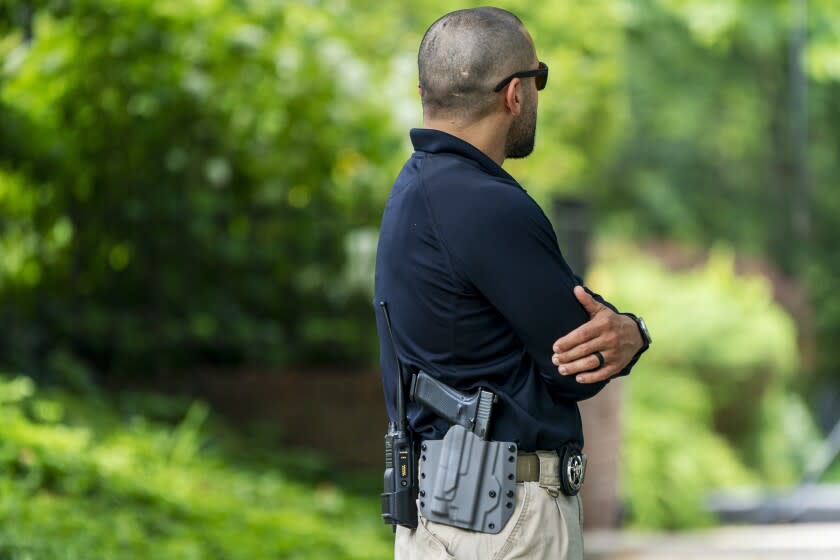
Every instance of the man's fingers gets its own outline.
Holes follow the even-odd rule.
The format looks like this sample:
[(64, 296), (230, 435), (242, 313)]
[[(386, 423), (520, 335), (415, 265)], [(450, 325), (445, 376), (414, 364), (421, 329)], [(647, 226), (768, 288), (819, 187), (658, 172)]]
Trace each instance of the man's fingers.
[(600, 328), (589, 321), (581, 326), (555, 341), (553, 348), (554, 353), (561, 354), (570, 350), (598, 336)]
[(608, 347), (602, 337), (595, 337), (580, 343), (565, 351), (561, 352), (555, 352), (552, 358), (552, 362), (557, 366), (571, 362), (591, 355), (597, 350), (602, 351)]
[(610, 367), (604, 367), (595, 371), (584, 374), (577, 375), (575, 379), (578, 383), (585, 384), (600, 382), (609, 378), (615, 373)]
[(593, 316), (605, 306), (593, 298), (581, 285), (577, 285), (574, 289), (575, 296), (590, 316), (591, 317)]
[[(552, 362), (563, 376), (575, 375), (576, 381), (580, 383), (592, 383), (602, 381), (615, 374), (631, 360), (637, 349), (636, 339), (640, 338), (633, 328), (635, 323), (632, 319), (618, 314), (598, 301), (581, 286), (575, 286), (574, 291), (575, 296), (590, 316), (590, 321), (556, 341), (553, 346)], [(598, 350), (605, 360), (602, 364), (594, 354)]]
[[(558, 369), (559, 375), (573, 375), (585, 372), (591, 372), (599, 368), (600, 362), (593, 352), (581, 358), (572, 361), (568, 363), (560, 363)], [(605, 363), (609, 360), (608, 356), (603, 354)]]
[(589, 321), (556, 341), (553, 346), (553, 352), (559, 354), (567, 351), (589, 340), (598, 336), (603, 329), (603, 325), (593, 325), (591, 319), (600, 311), (607, 309), (604, 305), (595, 300), (582, 286), (574, 286), (574, 293), (576, 297), (590, 316), (590, 321)]

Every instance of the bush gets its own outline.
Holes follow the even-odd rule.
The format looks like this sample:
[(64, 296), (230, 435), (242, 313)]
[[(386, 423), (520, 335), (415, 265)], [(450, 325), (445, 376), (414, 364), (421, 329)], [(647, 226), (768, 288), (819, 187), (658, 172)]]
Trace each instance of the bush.
[(206, 363), (293, 364), (324, 362), (366, 365), (375, 353), (375, 338), (368, 294), (343, 282), (347, 263), (346, 234), (376, 224), (378, 200), (391, 175), (380, 170), (395, 146), (387, 112), (355, 86), (366, 66), (339, 33), (341, 22), (329, 10), (304, 3), (252, 3), (128, 0), (78, 0), (54, 15), (45, 8), (36, 11), (35, 41), (27, 45), (19, 33), (7, 32), (0, 42), (0, 213), (9, 218), (0, 222), (0, 320), (13, 334), (0, 340), (0, 361), (30, 367), (51, 350), (70, 350), (99, 371), (136, 372), (168, 370)]
[(705, 494), (709, 489), (755, 482), (756, 478), (743, 464), (728, 442), (714, 431), (712, 424), (712, 401), (707, 387), (693, 377), (690, 371), (641, 366), (631, 375), (635, 377), (630, 383), (626, 427), (626, 466), (623, 473), (630, 523), (635, 526), (650, 528), (685, 528), (711, 524), (715, 519), (702, 508)]
[[(350, 494), (320, 476), (321, 482), (312, 485), (294, 481), (310, 474), (294, 470), (306, 464), (252, 440), (238, 442), (217, 421), (208, 421), (208, 408), (200, 402), (188, 403), (160, 396), (122, 396), (120, 406), (110, 406), (98, 395), (38, 390), (29, 378), (4, 375), (0, 377), (0, 519), (0, 557), (19, 560), (119, 558), (192, 559), (222, 558), (367, 559), (391, 556), (391, 534), (380, 521), (375, 501)], [(175, 425), (163, 419), (180, 417)]]
[(637, 526), (675, 528), (703, 525), (713, 520), (703, 509), (704, 493), (716, 488), (754, 483), (790, 483), (801, 469), (818, 435), (805, 406), (789, 385), (797, 361), (796, 334), (793, 321), (773, 300), (770, 286), (763, 278), (736, 276), (731, 251), (721, 247), (713, 249), (704, 265), (691, 270), (670, 273), (654, 260), (626, 246), (604, 243), (589, 279), (591, 287), (608, 295), (613, 304), (645, 316), (655, 342), (626, 382), (629, 395), (626, 409), (627, 459), (623, 476), (631, 523)]

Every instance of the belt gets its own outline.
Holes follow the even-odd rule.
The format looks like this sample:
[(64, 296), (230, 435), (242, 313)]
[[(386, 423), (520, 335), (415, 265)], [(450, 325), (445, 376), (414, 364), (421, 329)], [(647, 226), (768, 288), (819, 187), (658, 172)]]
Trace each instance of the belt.
[(539, 457), (533, 453), (520, 453), (517, 458), (516, 469), (516, 482), (535, 482), (540, 480), (540, 464)]
[(552, 486), (559, 486), (567, 496), (575, 496), (582, 486), (585, 474), (587, 459), (585, 454), (576, 446), (566, 446), (557, 452), (553, 451), (519, 452), (516, 467), (516, 482), (537, 482), (541, 485)]
[(586, 468), (587, 459), (585, 454), (581, 452), (579, 447), (565, 446), (558, 451), (518, 451), (516, 463), (516, 482), (537, 482), (541, 485), (561, 487), (565, 495), (572, 496), (577, 494), (583, 484)]

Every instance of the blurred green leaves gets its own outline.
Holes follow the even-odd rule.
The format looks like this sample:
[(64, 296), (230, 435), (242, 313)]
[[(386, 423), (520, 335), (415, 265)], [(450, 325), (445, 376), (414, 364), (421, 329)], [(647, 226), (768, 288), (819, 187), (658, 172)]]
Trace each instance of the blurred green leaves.
[[(92, 394), (76, 395), (64, 392), (38, 390), (29, 378), (1, 375), (0, 380), (0, 518), (0, 554), (9, 558), (49, 559), (62, 558), (227, 558), (369, 559), (390, 557), (390, 534), (378, 519), (375, 501), (354, 497), (325, 481), (310, 486), (292, 480), (296, 473), (281, 466), (283, 454), (254, 440), (236, 441), (217, 421), (208, 421), (208, 407), (198, 402), (191, 404), (160, 396), (124, 395), (113, 406)], [(161, 417), (175, 418), (174, 424)]]
[(729, 443), (713, 429), (711, 390), (688, 371), (662, 367), (641, 365), (632, 375), (638, 377), (630, 382), (628, 410), (624, 421), (626, 440), (624, 450), (626, 461), (622, 474), (629, 523), (635, 527), (678, 529), (714, 524), (714, 517), (705, 510), (704, 500), (710, 489), (754, 483), (758, 480), (743, 464)]
[(622, 243), (606, 242), (601, 245), (597, 264), (587, 280), (594, 290), (609, 294), (612, 304), (644, 314), (655, 341), (627, 380), (628, 402), (624, 423), (627, 437), (623, 477), (631, 524), (644, 527), (685, 528), (714, 522), (703, 506), (706, 495), (711, 489), (757, 484), (790, 484), (795, 482), (819, 437), (801, 397), (792, 392), (798, 357), (795, 327), (791, 317), (773, 300), (770, 286), (763, 277), (736, 275), (732, 252), (722, 245), (713, 250), (704, 264), (678, 272), (669, 271), (659, 263)]
[[(0, 315), (21, 334), (3, 342), (6, 355), (22, 355), (25, 366), (56, 344), (66, 345), (97, 369), (122, 372), (169, 369), (197, 363), (316, 363), (324, 360), (366, 364), (375, 349), (366, 291), (334, 291), (339, 297), (322, 297), (346, 268), (345, 236), (356, 228), (375, 224), (374, 193), (387, 189), (392, 132), (386, 110), (362, 92), (369, 83), (367, 66), (340, 36), (338, 21), (322, 7), (286, 2), (232, 4), (221, 2), (82, 1), (57, 17), (45, 9), (36, 12), (36, 41), (26, 44), (13, 32), (0, 44), (6, 63), (0, 84), (0, 203), (7, 217), (0, 226), (0, 284), (17, 287), (0, 291)], [(342, 316), (369, 327), (345, 329)], [(323, 325), (323, 334), (311, 338), (311, 323)]]

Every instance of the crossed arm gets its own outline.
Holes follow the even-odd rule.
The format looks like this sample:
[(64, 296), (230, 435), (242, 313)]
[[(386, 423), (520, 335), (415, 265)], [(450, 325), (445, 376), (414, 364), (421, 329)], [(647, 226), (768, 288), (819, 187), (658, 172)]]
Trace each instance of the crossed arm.
[[(552, 360), (561, 376), (575, 376), (576, 382), (585, 384), (599, 382), (622, 373), (632, 365), (645, 344), (635, 320), (626, 315), (622, 315), (595, 298), (580, 285), (574, 287), (574, 295), (590, 316), (589, 321), (554, 342)], [(603, 365), (599, 365), (596, 351), (603, 355)]]
[[(452, 225), (451, 246), (454, 257), (470, 280), (506, 319), (522, 341), (525, 350), (535, 361), (548, 390), (557, 397), (579, 401), (594, 396), (612, 376), (628, 373), (643, 346), (642, 337), (634, 320), (619, 313), (600, 297), (585, 290), (561, 255), (550, 223), (536, 204), (520, 189), (506, 188), (488, 190), (470, 201), (471, 212), (457, 214), (457, 229)], [(604, 363), (600, 367), (595, 351), (602, 353)]]

